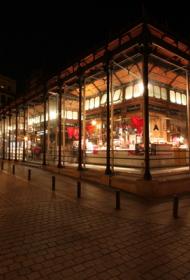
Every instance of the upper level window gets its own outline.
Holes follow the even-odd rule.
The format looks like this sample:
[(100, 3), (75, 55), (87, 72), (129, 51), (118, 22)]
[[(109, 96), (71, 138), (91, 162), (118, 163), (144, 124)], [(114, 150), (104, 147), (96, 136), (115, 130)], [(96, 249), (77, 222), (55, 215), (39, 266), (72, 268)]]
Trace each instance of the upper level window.
[(101, 105), (104, 105), (106, 103), (107, 95), (105, 92), (102, 96), (101, 101)]
[(85, 110), (89, 110), (89, 104), (91, 102), (87, 99), (85, 102)]
[(153, 89), (153, 85), (149, 84), (148, 85), (148, 93), (149, 97), (153, 97), (154, 95)]
[(186, 96), (185, 94), (182, 94), (182, 105), (187, 105)]
[(135, 98), (143, 95), (143, 84), (142, 83), (138, 83), (134, 85), (134, 96)]
[(121, 89), (119, 89), (115, 91), (113, 97), (113, 103), (118, 103), (120, 100), (121, 93)]
[(154, 97), (160, 99), (160, 87), (155, 85), (154, 88)]
[(128, 86), (127, 88), (126, 86), (125, 93), (125, 99), (127, 100), (132, 99), (133, 89), (133, 87), (132, 86)]
[(176, 102), (177, 104), (181, 104), (181, 93), (180, 92), (176, 92)]
[(100, 97), (98, 95), (95, 99), (95, 108), (98, 108), (100, 105)]
[(73, 112), (73, 119), (76, 119), (74, 120), (78, 119), (78, 112)]
[(176, 101), (175, 95), (175, 91), (171, 90), (170, 91), (170, 101), (173, 103), (177, 102)]
[(67, 119), (72, 119), (72, 111), (67, 111)]
[(94, 98), (91, 98), (90, 100), (90, 104), (89, 109), (93, 109), (94, 107)]
[(167, 92), (166, 88), (163, 88), (162, 86), (161, 91), (161, 99), (166, 100), (167, 100)]

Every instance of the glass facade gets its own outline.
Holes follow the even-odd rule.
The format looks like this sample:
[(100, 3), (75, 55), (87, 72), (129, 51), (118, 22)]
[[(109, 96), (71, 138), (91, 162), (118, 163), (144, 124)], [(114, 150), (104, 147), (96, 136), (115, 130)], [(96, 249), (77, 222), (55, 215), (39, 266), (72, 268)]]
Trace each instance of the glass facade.
[[(118, 167), (144, 169), (146, 160), (145, 146), (145, 129), (146, 119), (144, 114), (145, 110), (145, 91), (143, 82), (145, 79), (144, 75), (143, 52), (136, 43), (135, 47), (127, 47), (113, 54), (107, 70), (104, 61), (90, 68), (83, 76), (84, 80), (81, 85), (78, 81), (80, 75), (74, 75), (62, 82), (62, 99), (54, 78), (52, 87), (51, 81), (47, 88), (46, 110), (44, 112), (44, 102), (41, 97), (35, 96), (35, 102), (31, 99), (24, 108), (18, 108), (18, 114), (13, 110), (0, 120), (0, 155), (6, 159), (32, 161), (43, 163), (44, 156), (47, 164), (58, 166), (60, 159), (62, 165), (77, 166), (82, 160), (82, 166), (101, 165), (106, 167), (109, 163), (112, 171)], [(149, 53), (147, 79), (148, 77), (148, 110), (149, 156), (150, 168), (185, 166), (189, 164), (189, 105), (187, 72), (184, 65), (180, 66), (177, 59), (175, 63), (171, 61), (175, 55), (168, 51), (163, 52), (163, 47), (157, 47), (157, 54)], [(124, 36), (123, 44), (130, 41)], [(67, 71), (75, 71), (75, 65)], [(58, 117), (61, 116), (61, 125)], [(81, 151), (81, 159), (79, 156)]]

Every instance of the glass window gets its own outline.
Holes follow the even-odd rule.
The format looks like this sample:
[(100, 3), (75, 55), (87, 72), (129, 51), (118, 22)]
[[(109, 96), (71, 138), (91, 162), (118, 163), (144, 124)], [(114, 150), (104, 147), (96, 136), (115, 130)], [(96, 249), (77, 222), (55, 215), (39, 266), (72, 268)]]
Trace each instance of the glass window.
[(181, 93), (180, 92), (176, 92), (176, 102), (177, 104), (181, 104)]
[(127, 100), (132, 99), (133, 87), (132, 86), (128, 86), (127, 88), (126, 86), (125, 93), (125, 99)]
[(153, 85), (149, 84), (148, 85), (149, 97), (153, 97), (154, 96), (153, 91)]
[(67, 111), (67, 119), (72, 119), (72, 111)]
[(93, 109), (94, 107), (94, 98), (91, 98), (90, 101), (90, 109)]
[(116, 103), (120, 101), (121, 91), (121, 89), (119, 89), (115, 91), (113, 97), (113, 103)]
[(36, 116), (36, 123), (39, 124), (40, 122), (40, 116)]
[(73, 119), (76, 119), (74, 120), (78, 119), (78, 112), (73, 112)]
[(154, 97), (160, 99), (161, 95), (160, 97), (160, 87), (158, 86), (154, 86)]
[(101, 101), (101, 105), (104, 105), (106, 102), (107, 96), (105, 92), (102, 96)]
[(163, 88), (162, 86), (161, 91), (161, 99), (166, 100), (167, 100), (167, 92), (166, 88)]
[(50, 120), (55, 120), (57, 116), (57, 115), (56, 111), (50, 111), (49, 116), (50, 114)]
[(185, 94), (182, 94), (182, 105), (187, 105), (186, 96)]
[(139, 84), (135, 84), (134, 89), (134, 96), (135, 98), (143, 95), (143, 84), (141, 83), (137, 83)]
[(29, 118), (28, 121), (28, 125), (32, 125), (33, 123), (33, 118)]
[(100, 105), (100, 97), (98, 95), (95, 99), (95, 108), (98, 108)]
[(89, 104), (91, 102), (87, 99), (85, 102), (85, 110), (89, 110)]
[(171, 90), (170, 91), (170, 101), (173, 103), (177, 102), (176, 101), (175, 95), (175, 91)]

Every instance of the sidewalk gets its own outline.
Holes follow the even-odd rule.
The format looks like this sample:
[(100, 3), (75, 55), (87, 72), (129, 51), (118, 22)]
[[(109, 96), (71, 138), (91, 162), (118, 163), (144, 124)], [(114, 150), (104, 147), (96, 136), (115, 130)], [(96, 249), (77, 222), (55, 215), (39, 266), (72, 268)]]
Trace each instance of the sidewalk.
[(54, 280), (65, 279), (75, 280), (86, 279), (92, 280), (99, 279), (121, 279), (126, 280), (135, 279), (190, 279), (190, 198), (185, 198), (180, 201), (179, 219), (173, 219), (171, 201), (160, 203), (150, 202), (122, 193), (121, 198), (121, 210), (115, 210), (115, 198), (114, 193), (87, 183), (82, 183), (82, 195), (81, 199), (76, 199), (76, 180), (56, 174), (56, 189), (55, 193), (51, 191), (51, 179), (52, 173), (39, 169), (31, 168), (32, 172), (31, 182), (27, 181), (27, 167), (16, 165), (16, 175), (11, 174), (12, 169), (5, 165), (5, 171), (0, 171), (0, 272), (0, 280), (17, 280), (50, 279)]

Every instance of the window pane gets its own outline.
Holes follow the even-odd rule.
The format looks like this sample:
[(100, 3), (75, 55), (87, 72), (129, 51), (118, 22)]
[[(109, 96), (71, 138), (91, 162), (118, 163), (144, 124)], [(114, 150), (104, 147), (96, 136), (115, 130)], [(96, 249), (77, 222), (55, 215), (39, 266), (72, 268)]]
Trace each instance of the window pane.
[(95, 108), (98, 108), (100, 105), (100, 97), (98, 95), (95, 99)]
[(78, 119), (78, 112), (73, 112), (73, 119)]
[(177, 104), (181, 104), (181, 93), (177, 92), (176, 93), (176, 102)]
[(170, 90), (170, 100), (173, 104), (174, 103), (176, 102), (175, 93), (174, 91)]
[(89, 110), (89, 100), (86, 100), (85, 103), (85, 110)]
[(182, 94), (182, 105), (187, 105), (186, 96), (185, 94)]
[(153, 97), (153, 85), (149, 84), (148, 85), (149, 97)]
[(154, 97), (160, 99), (160, 87), (158, 86), (154, 86)]
[(119, 100), (120, 102), (121, 90), (122, 89), (119, 89), (115, 91), (113, 97), (113, 103), (117, 103)]
[(134, 97), (138, 97), (143, 95), (143, 84), (141, 83), (139, 83), (135, 85), (134, 88)]
[(167, 100), (167, 92), (166, 88), (161, 88), (161, 97), (163, 100)]
[(93, 109), (94, 107), (94, 98), (91, 98), (90, 101), (90, 109)]
[(127, 88), (126, 86), (125, 93), (125, 99), (127, 100), (132, 99), (133, 86), (132, 88), (132, 86), (128, 86)]
[(72, 111), (67, 111), (67, 119), (72, 119)]
[(106, 102), (106, 96), (107, 98), (106, 94), (107, 93), (103, 94), (102, 98), (101, 99), (101, 105), (105, 104)]

